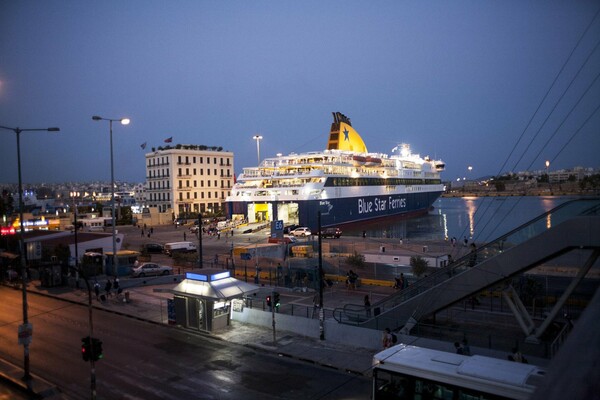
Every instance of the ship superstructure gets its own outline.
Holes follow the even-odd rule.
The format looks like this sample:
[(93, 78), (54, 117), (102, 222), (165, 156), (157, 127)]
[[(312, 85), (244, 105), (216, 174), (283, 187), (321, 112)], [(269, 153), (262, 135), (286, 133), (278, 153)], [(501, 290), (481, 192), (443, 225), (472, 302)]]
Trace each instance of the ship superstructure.
[(281, 220), (286, 224), (296, 224), (317, 230), (317, 215), (321, 211), (321, 223), (323, 227), (350, 223), (407, 213), (426, 212), (443, 191), (440, 174), (444, 167), (444, 162), (413, 154), (407, 144), (398, 145), (392, 150), (392, 154), (370, 153), (360, 135), (353, 129), (349, 118), (336, 111), (331, 128), (326, 150), (268, 158), (264, 159), (258, 167), (244, 168), (226, 201), (230, 218), (243, 218), (251, 222), (261, 222)]

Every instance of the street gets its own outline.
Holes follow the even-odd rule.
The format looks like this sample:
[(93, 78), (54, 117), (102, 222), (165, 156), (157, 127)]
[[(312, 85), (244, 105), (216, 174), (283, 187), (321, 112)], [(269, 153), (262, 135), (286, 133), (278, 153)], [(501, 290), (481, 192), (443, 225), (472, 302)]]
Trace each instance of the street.
[[(103, 340), (104, 358), (96, 363), (97, 389), (99, 399), (286, 399), (363, 399), (369, 397), (370, 383), (368, 379), (292, 360), (181, 329), (147, 322), (94, 309), (94, 336)], [(89, 334), (88, 307), (29, 292), (29, 320), (33, 325), (33, 341), (30, 347), (31, 371), (56, 384), (64, 393), (75, 398), (90, 398), (90, 367), (81, 357), (81, 338)], [(0, 287), (0, 295), (4, 301), (0, 305), (0, 352), (3, 358), (17, 365), (23, 365), (23, 348), (17, 345), (17, 327), (22, 322), (21, 292), (8, 287)]]

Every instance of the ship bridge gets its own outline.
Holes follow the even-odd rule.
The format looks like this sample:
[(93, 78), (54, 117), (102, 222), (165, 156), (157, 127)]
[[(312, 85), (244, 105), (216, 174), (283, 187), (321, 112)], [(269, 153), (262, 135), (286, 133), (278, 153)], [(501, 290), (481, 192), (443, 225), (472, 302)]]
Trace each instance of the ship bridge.
[[(501, 288), (503, 300), (508, 304), (520, 327), (530, 342), (536, 343), (557, 316), (569, 297), (600, 256), (600, 198), (575, 200), (567, 202), (512, 231), (481, 247), (476, 252), (476, 257), (470, 254), (426, 277), (419, 280), (409, 287), (373, 304), (374, 316), (367, 314), (364, 305), (349, 304), (334, 311), (334, 316), (338, 322), (380, 330), (386, 327), (394, 329), (402, 328), (402, 332), (408, 334), (417, 323), (455, 304), (471, 298), (485, 289)], [(576, 275), (541, 324), (537, 326), (510, 284), (511, 278), (575, 250), (580, 251), (583, 256), (575, 257), (582, 260)]]

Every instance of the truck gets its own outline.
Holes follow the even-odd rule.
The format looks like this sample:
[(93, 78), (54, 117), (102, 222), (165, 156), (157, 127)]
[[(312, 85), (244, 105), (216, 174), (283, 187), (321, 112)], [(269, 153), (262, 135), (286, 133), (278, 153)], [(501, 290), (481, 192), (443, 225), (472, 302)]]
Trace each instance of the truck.
[(197, 248), (195, 244), (189, 241), (184, 241), (180, 242), (176, 242), (166, 243), (164, 246), (164, 251), (166, 255), (171, 256), (176, 252), (180, 252), (184, 253), (197, 251)]

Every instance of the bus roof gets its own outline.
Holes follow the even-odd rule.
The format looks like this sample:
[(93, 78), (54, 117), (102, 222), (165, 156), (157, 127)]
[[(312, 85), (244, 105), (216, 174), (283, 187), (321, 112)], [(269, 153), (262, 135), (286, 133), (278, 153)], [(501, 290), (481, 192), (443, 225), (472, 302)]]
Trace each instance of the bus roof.
[(373, 367), (378, 368), (453, 384), (457, 384), (482, 390), (482, 386), (491, 385), (501, 388), (531, 393), (539, 384), (545, 375), (545, 371), (534, 365), (519, 363), (495, 358), (479, 356), (469, 356), (401, 344), (382, 351), (374, 356)]

